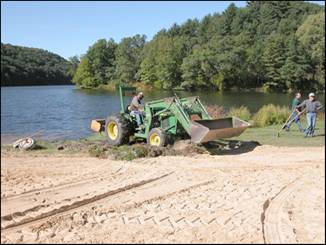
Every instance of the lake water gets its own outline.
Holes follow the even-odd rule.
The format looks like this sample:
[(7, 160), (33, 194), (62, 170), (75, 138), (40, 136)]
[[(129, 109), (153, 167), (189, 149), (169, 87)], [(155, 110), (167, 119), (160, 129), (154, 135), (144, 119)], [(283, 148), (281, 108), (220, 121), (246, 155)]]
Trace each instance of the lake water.
[[(74, 139), (87, 136), (92, 132), (89, 127), (91, 119), (98, 118), (105, 118), (112, 113), (120, 111), (120, 104), (118, 93), (114, 92), (102, 91), (79, 90), (72, 86), (28, 86), (24, 87), (1, 87), (1, 138), (27, 136), (34, 133), (39, 132), (42, 137)], [(280, 105), (288, 105), (291, 101), (293, 95), (287, 94), (266, 94), (255, 92), (226, 92), (222, 93), (210, 92), (178, 92), (179, 97), (199, 95), (202, 101), (205, 105), (214, 104), (223, 106), (227, 109), (233, 106), (239, 106), (243, 105), (247, 106), (252, 113), (256, 112), (262, 105), (272, 103)], [(145, 93), (145, 102), (150, 100), (163, 98), (173, 95), (173, 92), (165, 91), (159, 91), (155, 92)], [(323, 94), (317, 97), (325, 105), (325, 95)]]

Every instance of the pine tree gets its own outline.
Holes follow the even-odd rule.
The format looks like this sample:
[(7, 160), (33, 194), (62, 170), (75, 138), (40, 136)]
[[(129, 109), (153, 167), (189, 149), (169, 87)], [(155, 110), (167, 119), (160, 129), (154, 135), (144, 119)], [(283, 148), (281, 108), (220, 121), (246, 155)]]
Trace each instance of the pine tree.
[(284, 39), (285, 38), (280, 35), (276, 35), (271, 37), (267, 40), (265, 49), (262, 57), (266, 71), (266, 76), (267, 80), (266, 84), (267, 88), (272, 90), (275, 89), (281, 89), (281, 90), (286, 88), (286, 85), (282, 78), (281, 73), (281, 69), (282, 67), (285, 63), (286, 58), (285, 54), (286, 52), (284, 43)]
[(288, 48), (286, 53), (287, 59), (286, 57), (285, 63), (280, 70), (282, 79), (290, 90), (301, 90), (309, 88), (309, 74), (311, 74), (312, 69), (310, 61), (302, 46), (298, 41), (293, 35), (289, 41)]
[(120, 82), (125, 83), (135, 81), (139, 81), (140, 77), (139, 76), (138, 71), (140, 67), (141, 59), (141, 53), (145, 43), (145, 36), (137, 35), (136, 36), (122, 39), (117, 48), (115, 54), (115, 76)]
[(237, 8), (234, 3), (231, 3), (228, 8), (224, 11), (223, 17), (224, 17), (222, 34), (226, 35), (231, 33), (232, 23), (237, 13)]

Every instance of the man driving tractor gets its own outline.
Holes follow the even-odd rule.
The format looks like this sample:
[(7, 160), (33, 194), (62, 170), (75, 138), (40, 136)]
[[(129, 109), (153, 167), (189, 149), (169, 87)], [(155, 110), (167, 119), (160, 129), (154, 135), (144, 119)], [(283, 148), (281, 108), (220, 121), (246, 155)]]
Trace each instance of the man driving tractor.
[(141, 92), (140, 92), (135, 96), (134, 96), (130, 104), (129, 108), (130, 112), (130, 115), (135, 116), (137, 124), (137, 126), (140, 126), (142, 124), (142, 120), (141, 115), (144, 108), (144, 107), (141, 103), (141, 102), (144, 97), (143, 93)]

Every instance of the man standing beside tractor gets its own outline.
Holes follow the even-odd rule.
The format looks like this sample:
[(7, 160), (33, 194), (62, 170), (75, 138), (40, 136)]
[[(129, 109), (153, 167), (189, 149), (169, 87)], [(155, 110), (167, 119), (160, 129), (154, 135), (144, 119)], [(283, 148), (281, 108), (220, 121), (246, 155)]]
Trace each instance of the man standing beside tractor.
[[(309, 136), (313, 137), (314, 135), (315, 125), (316, 127), (317, 111), (319, 110), (323, 107), (321, 103), (315, 99), (315, 95), (314, 93), (310, 93), (309, 95), (309, 99), (305, 100), (300, 104), (296, 106), (297, 112), (298, 114), (302, 114), (305, 110), (306, 112), (307, 124), (307, 128), (305, 129), (304, 134), (305, 137)], [(298, 110), (303, 108), (303, 109), (301, 112)]]
[(295, 122), (296, 123), (298, 127), (300, 132), (302, 132), (304, 131), (301, 124), (300, 119), (300, 110), (296, 107), (301, 103), (300, 98), (301, 100), (301, 94), (299, 91), (297, 94), (296, 92), (295, 98), (293, 100), (291, 105), (292, 109), (292, 113), (290, 118), (290, 122), (287, 124), (286, 125), (285, 130), (288, 131), (290, 130), (290, 127), (293, 122)]

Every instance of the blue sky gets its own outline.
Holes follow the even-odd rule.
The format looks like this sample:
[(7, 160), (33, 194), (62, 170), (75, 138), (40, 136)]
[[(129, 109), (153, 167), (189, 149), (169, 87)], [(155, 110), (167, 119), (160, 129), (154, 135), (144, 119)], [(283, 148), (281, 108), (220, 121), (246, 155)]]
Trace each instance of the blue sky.
[[(5, 2), (1, 1), (1, 42), (24, 46), (42, 48), (58, 54), (66, 58), (85, 53), (90, 45), (100, 38), (112, 38), (119, 43), (121, 38), (138, 34), (145, 34), (149, 41), (155, 33), (163, 28), (168, 28), (174, 23), (182, 23), (189, 18), (196, 18), (200, 19), (210, 13), (223, 12), (232, 1), (165, 2), (143, 2), (139, 1), (135, 2), (97, 2), (93, 1), (85, 2), (52, 2), (48, 1), (42, 2)], [(244, 7), (247, 3), (244, 1), (233, 1), (239, 7)], [(324, 5), (324, 1), (318, 3)]]

